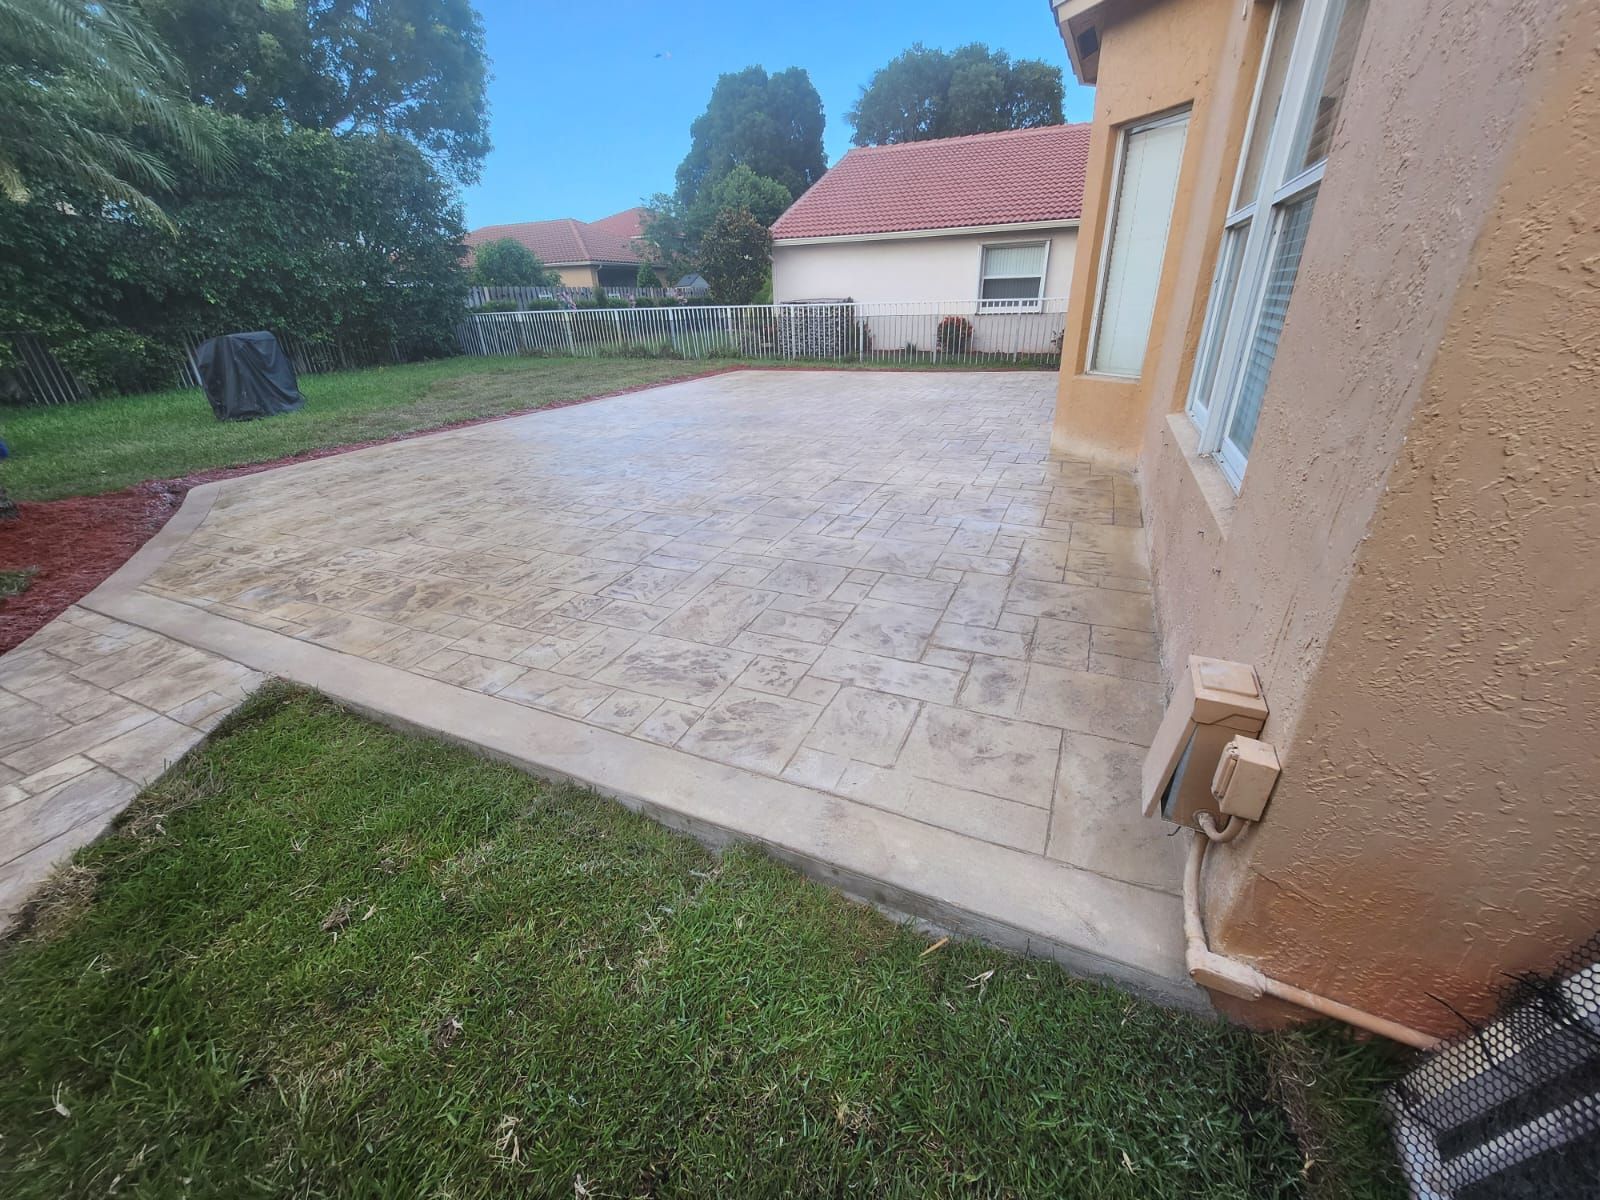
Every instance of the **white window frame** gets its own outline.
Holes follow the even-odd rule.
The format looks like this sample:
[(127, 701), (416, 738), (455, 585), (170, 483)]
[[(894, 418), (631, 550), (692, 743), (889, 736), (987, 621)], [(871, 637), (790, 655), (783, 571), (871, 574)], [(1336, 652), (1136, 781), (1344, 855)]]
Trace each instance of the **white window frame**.
[[(1042, 239), (1030, 239), (985, 243), (981, 244), (977, 290), (978, 312), (1008, 311), (1040, 311), (1045, 294), (1050, 255), (1053, 239)], [(984, 284), (990, 279), (1032, 278), (1032, 276), (1006, 275), (990, 275), (987, 270), (987, 257), (990, 249), (1031, 247), (1042, 246), (1043, 254), (1038, 281), (1038, 292), (1032, 299), (987, 299), (983, 297)]]
[[(1124, 161), (1128, 139), (1134, 134), (1173, 124), (1187, 124), (1192, 114), (1191, 106), (1186, 106), (1128, 124), (1119, 131), (1101, 239), (1094, 303), (1085, 360), (1085, 374), (1120, 380), (1137, 380), (1143, 372), (1130, 374), (1094, 369), (1111, 255), (1111, 248), (1116, 222), (1115, 218), (1120, 199)], [(1179, 171), (1181, 177), (1182, 161), (1180, 156)], [(1170, 214), (1168, 236), (1170, 242)]]
[[(1249, 120), (1239, 152), (1234, 183), (1233, 207), (1225, 220), (1185, 409), (1199, 431), (1198, 452), (1215, 458), (1234, 489), (1240, 490), (1249, 455), (1226, 436), (1241, 397), (1248, 345), (1254, 336), (1286, 208), (1315, 194), (1326, 170), (1326, 157), (1291, 178), (1284, 179), (1312, 115), (1311, 106), (1320, 87), (1346, 0), (1305, 0), (1286, 70), (1277, 113), (1259, 111), (1282, 6), (1275, 6), (1256, 81)], [(1253, 195), (1239, 195), (1256, 125), (1260, 120), (1273, 120)], [(1223, 286), (1230, 253), (1238, 256), (1237, 278), (1231, 294)]]

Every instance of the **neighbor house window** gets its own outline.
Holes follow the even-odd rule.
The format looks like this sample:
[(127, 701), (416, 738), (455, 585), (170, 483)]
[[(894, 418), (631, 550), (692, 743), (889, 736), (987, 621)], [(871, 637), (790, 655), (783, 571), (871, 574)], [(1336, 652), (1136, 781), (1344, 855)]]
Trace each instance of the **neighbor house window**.
[(1043, 296), (1049, 244), (1045, 242), (992, 245), (983, 247), (980, 286), (981, 309), (1037, 309)]
[(1187, 111), (1132, 125), (1122, 133), (1114, 173), (1111, 212), (1102, 260), (1089, 364), (1091, 372), (1129, 377), (1140, 375), (1152, 319), (1170, 223), (1189, 115)]
[(1201, 452), (1215, 456), (1236, 489), (1242, 481), (1306, 240), (1336, 121), (1353, 69), (1356, 48), (1369, 0), (1280, 0), (1275, 9), (1235, 183), (1231, 210), (1226, 219), (1186, 406), (1199, 431)]

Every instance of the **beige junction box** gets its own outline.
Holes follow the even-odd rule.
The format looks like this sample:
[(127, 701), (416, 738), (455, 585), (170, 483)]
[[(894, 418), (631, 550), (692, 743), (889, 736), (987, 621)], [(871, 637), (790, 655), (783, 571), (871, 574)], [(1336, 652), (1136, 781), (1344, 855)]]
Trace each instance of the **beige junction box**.
[(1179, 678), (1166, 713), (1144, 761), (1141, 792), (1145, 816), (1160, 815), (1178, 824), (1195, 825), (1198, 812), (1218, 813), (1218, 805), (1212, 795), (1211, 784), (1224, 749), (1236, 734), (1259, 735), (1269, 713), (1256, 672), (1249, 664), (1191, 655), (1186, 669)]

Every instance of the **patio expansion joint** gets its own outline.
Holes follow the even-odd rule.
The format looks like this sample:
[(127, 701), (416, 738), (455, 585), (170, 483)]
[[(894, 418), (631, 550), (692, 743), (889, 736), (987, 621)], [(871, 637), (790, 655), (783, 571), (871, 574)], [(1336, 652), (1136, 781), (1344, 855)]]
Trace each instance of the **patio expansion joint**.
[[(633, 739), (601, 728), (417, 675), (137, 590), (147, 570), (114, 576), (82, 602), (81, 607), (314, 689), (384, 723), (457, 742), (540, 775), (579, 782), (713, 845), (754, 839), (781, 860), (882, 909), (1022, 952), (1054, 959), (1079, 974), (1107, 978), (1177, 1007), (1205, 1013), (1209, 1005), (1183, 973), (1180, 902), (1172, 895), (939, 828), (834, 795)], [(1100, 926), (1116, 928), (1118, 947), (1113, 958)], [(177, 541), (198, 523), (172, 530)]]

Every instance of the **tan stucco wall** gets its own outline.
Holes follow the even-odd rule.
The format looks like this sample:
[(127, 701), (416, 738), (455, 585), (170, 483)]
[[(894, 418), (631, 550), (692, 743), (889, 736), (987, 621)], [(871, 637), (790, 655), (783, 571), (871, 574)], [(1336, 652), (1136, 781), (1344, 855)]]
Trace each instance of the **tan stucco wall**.
[(1174, 205), (1173, 224), (1148, 345), (1156, 348), (1166, 336), (1176, 290), (1172, 282), (1179, 227), (1187, 222), (1196, 204), (1206, 205), (1215, 191), (1200, 150), (1215, 108), (1229, 111), (1238, 76), (1218, 70), (1229, 40), (1261, 24), (1257, 5), (1241, 9), (1236, 0), (1188, 0), (1176, 2), (1123, 6), (1131, 11), (1101, 31), (1100, 63), (1085, 187), (1085, 207), (1071, 286), (1053, 442), (1058, 452), (1090, 457), (1119, 465), (1131, 465), (1136, 456), (1150, 399), (1154, 357), (1149, 349), (1137, 381), (1087, 373), (1088, 346), (1116, 151), (1122, 128), (1133, 121), (1185, 106), (1192, 108)]
[[(1110, 160), (1110, 125), (1157, 99), (1175, 76), (1161, 50), (1175, 30), (1215, 52), (1211, 81), (1193, 83), (1195, 109), (1152, 339), (1140, 385), (1117, 393), (1080, 377), (1081, 338), (1064, 366), (1057, 447), (1117, 458), (1137, 450), (1167, 679), (1190, 652), (1255, 663), (1273, 711), (1265, 733), (1282, 754), (1285, 774), (1262, 826), (1212, 855), (1205, 890), (1215, 944), (1292, 982), (1443, 1031), (1452, 1021), (1423, 991), (1482, 1015), (1501, 972), (1541, 966), (1600, 923), (1600, 826), (1582, 792), (1600, 773), (1593, 552), (1600, 530), (1593, 480), (1599, 360), (1596, 101), (1579, 83), (1597, 78), (1595, 15), (1552, 0), (1496, 0), (1465, 9), (1441, 0), (1372, 6), (1245, 478), (1237, 498), (1213, 463), (1193, 457), (1195, 434), (1182, 409), (1268, 7), (1170, 0), (1103, 31), (1091, 183)], [(1095, 268), (1082, 253), (1071, 292), (1081, 321)], [(1094, 205), (1083, 221), (1084, 246), (1098, 245)], [(1192, 25), (1202, 10), (1219, 21), (1209, 36)]]
[[(1342, 154), (1327, 178), (1295, 296), (1231, 539), (1259, 539), (1260, 549), (1226, 555), (1207, 643), (1231, 643), (1266, 664), (1273, 737), (1286, 752), (1286, 773), (1263, 827), (1219, 857), (1207, 889), (1218, 943), (1304, 985), (1443, 1032), (1459, 1026), (1424, 990), (1475, 1016), (1486, 1015), (1504, 973), (1543, 968), (1600, 924), (1600, 500), (1600, 90), (1600, 15), (1593, 6), (1544, 4), (1501, 2), (1464, 14), (1446, 4), (1373, 7), (1359, 87), (1349, 98), (1343, 141), (1383, 148), (1381, 154)], [(1165, 541), (1194, 540), (1172, 522)], [(1290, 526), (1268, 539), (1264, 525)]]
[(773, 246), (773, 297), (778, 302), (825, 298), (849, 298), (862, 302), (968, 300), (978, 296), (983, 246), (1048, 241), (1050, 245), (1045, 281), (1045, 296), (1066, 297), (1072, 274), (1077, 230), (1065, 227), (1054, 230), (1029, 231)]
[(555, 271), (559, 278), (562, 286), (573, 287), (592, 288), (596, 285), (597, 276), (595, 267), (588, 265), (564, 266), (549, 268)]

